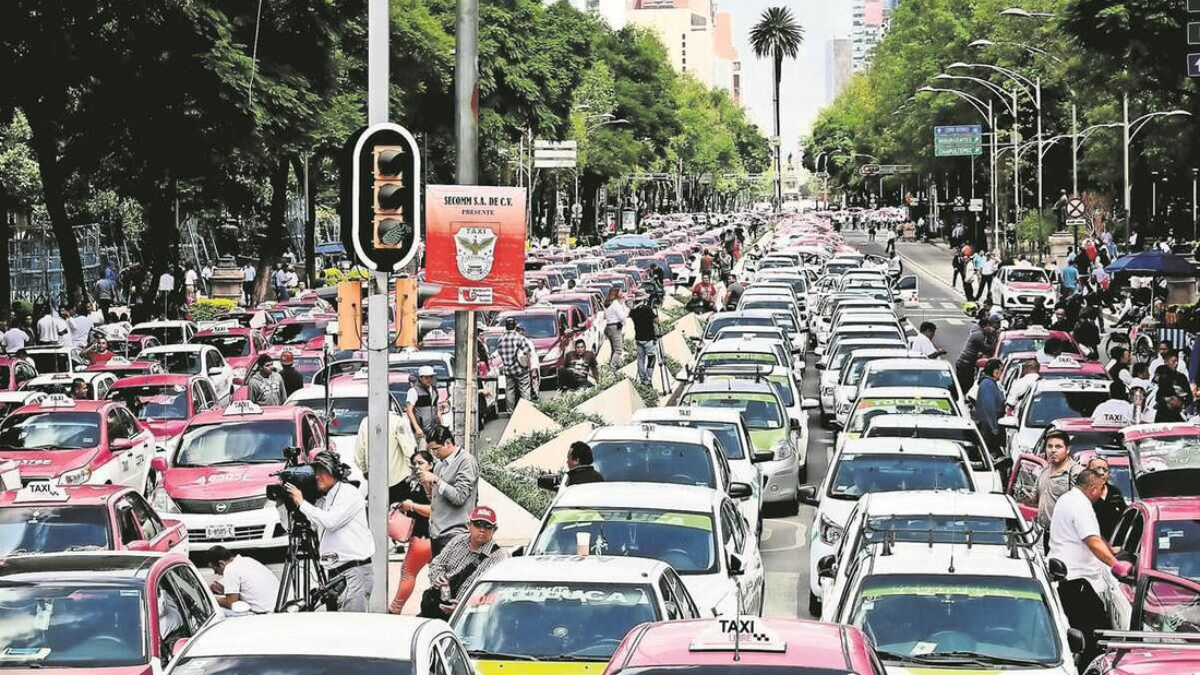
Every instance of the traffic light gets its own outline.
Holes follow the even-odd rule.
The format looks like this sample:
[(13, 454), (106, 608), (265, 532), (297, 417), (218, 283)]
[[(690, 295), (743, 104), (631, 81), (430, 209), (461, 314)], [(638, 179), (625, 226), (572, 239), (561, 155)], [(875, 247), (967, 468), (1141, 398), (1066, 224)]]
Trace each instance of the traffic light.
[(353, 253), (366, 267), (385, 272), (396, 271), (411, 261), (418, 251), (420, 239), (420, 159), (418, 145), (410, 133), (402, 127), (388, 122), (361, 130), (348, 141), (344, 157), (342, 202), (343, 236), (347, 251)]
[(338, 332), (337, 345), (339, 350), (354, 350), (361, 349), (362, 325), (362, 284), (358, 281), (342, 281), (337, 284), (338, 298)]

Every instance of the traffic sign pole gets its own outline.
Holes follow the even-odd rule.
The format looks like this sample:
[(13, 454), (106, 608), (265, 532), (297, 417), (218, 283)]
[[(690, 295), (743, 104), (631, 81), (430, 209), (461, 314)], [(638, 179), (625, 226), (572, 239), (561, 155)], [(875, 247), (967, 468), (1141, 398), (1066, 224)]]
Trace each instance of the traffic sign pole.
[[(455, 72), (456, 124), (457, 155), (456, 160), (457, 183), (461, 185), (475, 185), (479, 183), (478, 156), (479, 134), (478, 111), (478, 0), (457, 0), (456, 66)], [(455, 337), (454, 384), (452, 388), (453, 428), (456, 440), (466, 452), (474, 453), (477, 396), (476, 391), (476, 363), (475, 313), (470, 311), (455, 311)]]

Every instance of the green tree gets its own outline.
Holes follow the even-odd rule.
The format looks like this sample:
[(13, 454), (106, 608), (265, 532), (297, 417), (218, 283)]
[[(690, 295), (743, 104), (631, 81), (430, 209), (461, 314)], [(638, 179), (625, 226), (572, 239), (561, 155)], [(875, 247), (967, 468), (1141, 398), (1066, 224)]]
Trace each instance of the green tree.
[[(783, 62), (785, 58), (796, 59), (804, 37), (804, 29), (796, 21), (790, 9), (786, 7), (772, 7), (765, 10), (759, 21), (752, 29), (750, 35), (751, 46), (758, 58), (771, 58), (773, 66), (773, 89), (774, 135), (778, 141), (780, 135), (780, 91)], [(777, 141), (774, 150), (774, 156), (776, 177), (774, 201), (778, 209), (782, 198), (780, 176), (782, 172), (781, 165), (781, 148)]]

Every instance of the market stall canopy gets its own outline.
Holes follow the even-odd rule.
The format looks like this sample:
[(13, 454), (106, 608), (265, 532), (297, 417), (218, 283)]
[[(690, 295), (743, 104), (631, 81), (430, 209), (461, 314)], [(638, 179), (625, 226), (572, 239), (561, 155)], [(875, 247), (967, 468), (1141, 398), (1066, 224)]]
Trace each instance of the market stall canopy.
[(1151, 250), (1124, 256), (1109, 264), (1106, 269), (1110, 274), (1123, 273), (1134, 275), (1149, 275), (1175, 277), (1192, 277), (1197, 275), (1196, 269), (1185, 257), (1172, 253), (1167, 253), (1157, 250)]
[(660, 247), (657, 241), (644, 235), (632, 234), (627, 234), (614, 237), (603, 244), (603, 249), (621, 249), (626, 248), (658, 250)]

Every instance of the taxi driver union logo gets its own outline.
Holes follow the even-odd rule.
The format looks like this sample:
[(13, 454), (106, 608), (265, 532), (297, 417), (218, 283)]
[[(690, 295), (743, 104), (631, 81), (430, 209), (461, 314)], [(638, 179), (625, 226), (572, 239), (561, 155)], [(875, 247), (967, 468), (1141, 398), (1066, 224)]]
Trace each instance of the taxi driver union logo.
[(498, 237), (495, 231), (487, 227), (465, 227), (456, 232), (455, 236), (457, 268), (463, 278), (473, 281), (480, 281), (486, 278), (491, 271), (494, 263), (495, 248)]

